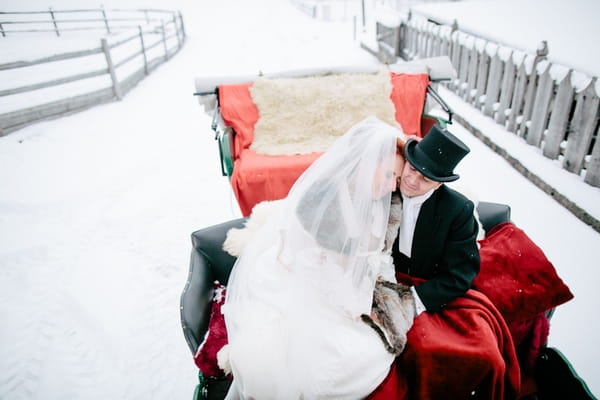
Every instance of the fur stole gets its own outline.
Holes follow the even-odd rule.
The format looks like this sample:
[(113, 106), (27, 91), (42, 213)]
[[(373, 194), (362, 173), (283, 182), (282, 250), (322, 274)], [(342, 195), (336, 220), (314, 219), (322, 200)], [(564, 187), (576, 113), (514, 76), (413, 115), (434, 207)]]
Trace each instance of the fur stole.
[(407, 341), (407, 333), (412, 326), (416, 313), (416, 309), (415, 300), (412, 292), (408, 286), (380, 279), (376, 283), (373, 295), (373, 306), (371, 315), (361, 314), (361, 319), (368, 325), (375, 330), (383, 342), (387, 350), (396, 356), (400, 355), (404, 349)]
[(397, 237), (399, 230), (401, 220), (402, 212), (402, 202), (401, 197), (398, 193), (393, 193), (391, 200), (390, 213), (386, 232), (383, 252), (388, 255), (391, 255), (392, 251), (392, 247)]

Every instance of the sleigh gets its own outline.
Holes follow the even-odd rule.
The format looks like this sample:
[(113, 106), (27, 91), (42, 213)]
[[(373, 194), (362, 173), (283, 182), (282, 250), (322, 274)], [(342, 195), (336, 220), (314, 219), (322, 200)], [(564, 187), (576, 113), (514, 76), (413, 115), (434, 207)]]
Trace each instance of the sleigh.
[[(226, 287), (230, 273), (236, 258), (222, 249), (228, 231), (233, 228), (242, 229), (248, 218), (239, 218), (196, 231), (191, 235), (192, 245), (189, 274), (181, 298), (181, 321), (184, 337), (198, 369), (199, 382), (194, 393), (194, 399), (223, 399), (231, 383), (230, 379), (218, 369), (216, 353), (226, 342), (226, 338), (223, 334), (224, 325), (218, 314), (220, 309), (219, 298), (215, 298), (216, 282)], [(527, 367), (528, 372), (521, 383), (520, 398), (531, 399), (564, 399), (568, 398), (593, 399), (585, 384), (578, 376), (559, 350), (546, 346), (545, 341), (533, 349), (528, 343), (528, 338), (533, 335), (536, 329), (536, 321), (549, 318), (554, 310), (553, 302), (549, 302), (539, 308), (535, 316), (514, 324), (516, 331), (529, 324), (528, 334), (519, 334), (520, 339), (514, 338), (514, 347), (529, 347), (525, 354), (535, 350), (534, 368)], [(477, 209), (480, 221), (485, 232), (491, 237), (502, 230), (517, 230), (510, 219), (510, 206), (489, 202), (478, 202)], [(530, 296), (529, 300), (535, 296), (545, 296), (544, 290)], [(569, 296), (555, 299), (555, 303), (562, 303)], [(533, 251), (539, 257), (543, 257), (533, 244)], [(550, 268), (549, 263), (544, 266), (540, 263), (539, 268)], [(528, 356), (524, 355), (521, 361), (526, 364)], [(505, 314), (510, 315), (514, 310), (507, 309)], [(502, 263), (502, 268), (507, 268), (506, 259)], [(203, 345), (203, 354), (198, 350)], [(515, 263), (514, 268), (521, 267)]]
[[(198, 371), (199, 381), (194, 393), (194, 399), (223, 399), (231, 383), (230, 377), (221, 370), (217, 361), (217, 353), (227, 341), (223, 318), (220, 312), (229, 276), (236, 259), (222, 248), (229, 229), (244, 227), (255, 205), (264, 201), (284, 198), (297, 178), (322, 152), (317, 151), (286, 154), (261, 154), (253, 145), (258, 115), (250, 90), (259, 77), (253, 76), (196, 79), (196, 92), (206, 112), (210, 113), (220, 156), (220, 173), (229, 178), (243, 217), (193, 232), (189, 275), (181, 296), (180, 310), (183, 333)], [(481, 240), (482, 269), (476, 290), (492, 303), (510, 332), (508, 342), (518, 356), (520, 379), (518, 399), (594, 398), (560, 351), (546, 345), (548, 322), (555, 308), (571, 298), (571, 294), (541, 250), (511, 221), (509, 205), (481, 201), (477, 205), (477, 214), (486, 238)], [(394, 102), (396, 120), (406, 133), (423, 136), (434, 123), (445, 125), (452, 122), (452, 111), (434, 91), (430, 83), (452, 77), (437, 61), (432, 64), (390, 66), (389, 72), (396, 95)], [(261, 78), (277, 80), (291, 78), (324, 77), (340, 74), (378, 74), (378, 69), (338, 68), (265, 74)], [(428, 100), (433, 100), (446, 113), (443, 118), (426, 113)], [(512, 292), (520, 294), (507, 297), (503, 292)], [(511, 282), (511, 288), (503, 287), (503, 282)], [(523, 264), (523, 254), (527, 255), (527, 263)]]

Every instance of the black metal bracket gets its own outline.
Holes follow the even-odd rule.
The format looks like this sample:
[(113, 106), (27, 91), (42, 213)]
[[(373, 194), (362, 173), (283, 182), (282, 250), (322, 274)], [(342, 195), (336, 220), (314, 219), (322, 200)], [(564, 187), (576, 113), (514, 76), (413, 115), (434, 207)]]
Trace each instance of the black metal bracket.
[(448, 115), (448, 124), (452, 124), (453, 111), (450, 107), (443, 99), (435, 89), (430, 85), (427, 88), (427, 93), (442, 107), (443, 111), (447, 113)]

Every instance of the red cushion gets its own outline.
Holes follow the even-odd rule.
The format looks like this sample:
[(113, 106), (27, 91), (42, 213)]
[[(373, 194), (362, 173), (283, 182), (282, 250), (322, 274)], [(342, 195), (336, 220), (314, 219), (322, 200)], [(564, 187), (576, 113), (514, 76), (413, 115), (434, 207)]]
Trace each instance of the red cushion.
[(245, 83), (243, 84), (235, 84), (221, 85), (219, 88), (219, 102), (223, 119), (227, 126), (232, 126), (236, 134), (233, 152), (236, 159), (238, 158), (242, 150), (248, 148), (252, 143), (254, 136), (254, 124), (258, 121), (259, 115), (258, 109), (252, 99), (249, 89), (252, 83)]
[(396, 112), (395, 117), (406, 135), (415, 135), (421, 137), (428, 132), (421, 132), (421, 119), (425, 103), (429, 82), (429, 78), (427, 74), (401, 74), (391, 73), (392, 90), (390, 97), (395, 106)]
[(216, 356), (218, 352), (227, 342), (227, 332), (225, 326), (224, 317), (221, 311), (221, 306), (225, 303), (226, 288), (217, 281), (214, 283), (214, 294), (208, 330), (203, 341), (199, 346), (194, 357), (195, 364), (201, 370), (205, 377), (221, 377), (225, 375), (224, 371), (219, 368)]
[(523, 231), (511, 223), (505, 223), (493, 231), (484, 239), (480, 241), (481, 270), (473, 283), (473, 287), (487, 295), (509, 324), (528, 320), (561, 304), (573, 298), (573, 294), (558, 275), (554, 267), (542, 251)]
[(290, 189), (297, 179), (322, 153), (313, 153), (284, 156), (272, 156), (259, 154), (250, 149), (246, 149), (241, 152), (241, 156), (235, 161), (231, 182), (232, 187), (241, 211), (244, 216), (249, 216), (254, 205), (265, 200), (278, 200), (286, 197)]

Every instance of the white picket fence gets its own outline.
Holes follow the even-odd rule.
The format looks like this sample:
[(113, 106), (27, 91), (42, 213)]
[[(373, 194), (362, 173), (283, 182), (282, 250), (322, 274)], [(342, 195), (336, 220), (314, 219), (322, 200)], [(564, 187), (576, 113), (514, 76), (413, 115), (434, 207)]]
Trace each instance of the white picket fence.
[[(140, 81), (157, 67), (168, 60), (182, 48), (186, 38), (182, 16), (179, 12), (151, 9), (127, 10), (106, 10), (101, 8), (81, 10), (54, 10), (30, 12), (0, 12), (0, 40), (23, 40), (24, 46), (32, 38), (43, 41), (45, 35), (55, 35), (67, 41), (84, 34), (96, 37), (96, 46), (26, 61), (16, 61), (0, 64), (0, 99), (15, 104), (27, 103), (28, 98), (37, 99), (45, 97), (49, 90), (60, 92), (60, 96), (47, 96), (51, 100), (30, 106), (20, 106), (8, 112), (0, 113), (0, 137), (32, 123), (78, 111), (105, 102), (119, 100)], [(71, 71), (68, 75), (61, 74), (61, 69)], [(72, 89), (79, 84), (78, 90)]]
[(539, 147), (547, 158), (559, 161), (564, 169), (583, 177), (585, 182), (596, 187), (600, 187), (600, 154), (599, 131), (600, 107), (600, 84), (596, 76), (588, 76), (569, 67), (549, 62), (546, 58), (549, 50), (545, 42), (541, 43), (535, 54), (529, 54), (461, 31), (457, 25), (440, 25), (419, 17), (415, 17), (408, 13), (398, 26), (377, 25), (380, 58), (387, 59), (398, 57), (408, 60), (445, 55), (450, 57), (458, 75), (456, 79), (447, 84), (448, 88), (510, 131), (523, 138), (531, 145)]

